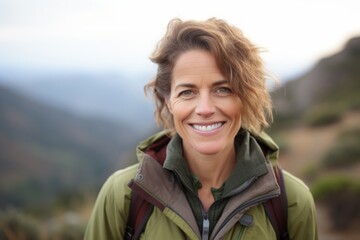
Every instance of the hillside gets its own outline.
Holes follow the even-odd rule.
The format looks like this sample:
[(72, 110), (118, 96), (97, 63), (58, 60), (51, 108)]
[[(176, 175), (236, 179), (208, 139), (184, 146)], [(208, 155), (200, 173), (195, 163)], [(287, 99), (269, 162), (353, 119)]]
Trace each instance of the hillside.
[[(277, 141), (281, 140), (283, 147), (280, 153), (280, 163), (283, 168), (304, 180), (313, 189), (317, 182), (338, 177), (350, 179), (360, 184), (360, 157), (354, 163), (333, 168), (327, 167), (324, 163), (324, 156), (328, 155), (341, 139), (338, 138), (345, 129), (360, 129), (360, 111), (349, 113), (344, 115), (341, 121), (333, 124), (315, 128), (303, 126), (300, 126), (285, 130), (277, 131)], [(325, 202), (316, 200), (320, 239), (339, 240), (345, 239), (354, 240), (358, 239), (360, 232), (358, 228), (359, 217), (355, 218), (357, 212), (353, 209), (359, 209), (358, 198), (351, 196), (351, 199), (344, 199), (336, 197), (343, 194), (336, 192), (335, 196), (329, 196)], [(333, 214), (339, 219), (345, 219), (347, 227), (338, 229), (333, 225), (337, 225), (337, 220), (335, 220)], [(333, 188), (337, 185), (344, 189), (348, 188), (340, 182), (337, 184), (329, 183), (329, 189)], [(348, 217), (350, 210), (352, 217)], [(356, 147), (360, 149), (360, 143)]]
[(119, 122), (113, 122), (92, 118), (86, 118), (40, 103), (4, 87), (0, 87), (0, 209), (10, 205), (20, 207), (40, 208), (44, 211), (58, 198), (62, 195), (80, 190), (96, 190), (109, 174), (116, 169), (128, 165), (130, 160), (129, 149), (132, 153), (138, 138), (134, 132), (133, 127)]
[(308, 119), (322, 114), (333, 118), (347, 111), (360, 108), (360, 100), (359, 96), (360, 82), (360, 37), (354, 37), (347, 42), (342, 51), (326, 58), (320, 60), (310, 71), (296, 79), (290, 80), (273, 92), (272, 95), (276, 110), (276, 116), (279, 123), (283, 124), (285, 120), (287, 123), (292, 122), (293, 119), (303, 121), (312, 121), (317, 119)]
[(280, 162), (283, 168), (304, 180), (313, 192), (317, 207), (320, 239), (340, 240), (345, 239), (357, 239), (360, 233), (357, 226), (360, 221), (360, 157), (360, 44), (360, 37), (355, 37), (347, 42), (340, 52), (321, 60), (308, 72), (296, 79), (291, 80), (271, 93), (275, 104), (275, 124), (268, 130), (280, 146)]

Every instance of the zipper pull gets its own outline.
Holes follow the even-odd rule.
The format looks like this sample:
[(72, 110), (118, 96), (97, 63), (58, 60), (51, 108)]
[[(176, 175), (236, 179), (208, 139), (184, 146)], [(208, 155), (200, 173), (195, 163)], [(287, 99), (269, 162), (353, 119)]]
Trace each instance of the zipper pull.
[(210, 225), (208, 217), (206, 213), (203, 216), (203, 223), (202, 236), (202, 240), (208, 240), (209, 238), (209, 229)]

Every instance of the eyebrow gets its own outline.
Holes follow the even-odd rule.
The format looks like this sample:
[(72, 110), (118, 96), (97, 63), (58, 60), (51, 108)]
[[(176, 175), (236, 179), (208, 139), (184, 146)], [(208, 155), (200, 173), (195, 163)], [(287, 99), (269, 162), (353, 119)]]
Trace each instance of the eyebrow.
[[(182, 88), (192, 88), (196, 87), (196, 85), (192, 83), (179, 83), (181, 84), (177, 84), (174, 89), (177, 90), (175, 89)], [(229, 81), (227, 80), (221, 80), (214, 82), (212, 85), (212, 87), (221, 85), (225, 84), (229, 84)]]

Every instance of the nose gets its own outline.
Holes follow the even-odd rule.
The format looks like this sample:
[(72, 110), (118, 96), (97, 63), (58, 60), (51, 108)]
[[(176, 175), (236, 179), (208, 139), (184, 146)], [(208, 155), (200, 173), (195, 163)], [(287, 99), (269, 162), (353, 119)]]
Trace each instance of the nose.
[(195, 113), (204, 117), (207, 117), (213, 115), (215, 111), (215, 105), (213, 100), (209, 94), (200, 94), (196, 106)]

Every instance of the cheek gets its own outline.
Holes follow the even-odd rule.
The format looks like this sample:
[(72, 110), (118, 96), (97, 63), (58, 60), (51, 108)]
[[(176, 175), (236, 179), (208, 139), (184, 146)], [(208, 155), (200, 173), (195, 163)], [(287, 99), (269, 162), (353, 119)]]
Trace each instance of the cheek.
[(169, 110), (171, 114), (175, 114), (185, 106), (184, 103), (184, 101), (180, 99), (170, 98), (171, 99), (166, 102), (166, 103)]
[(186, 101), (179, 99), (173, 99), (169, 101), (169, 110), (171, 114), (175, 125), (176, 125), (184, 121), (189, 118), (192, 114), (192, 109), (191, 104), (187, 101)]
[(167, 107), (170, 112), (171, 113), (173, 114), (174, 109), (176, 109), (177, 104), (178, 106), (179, 100), (172, 95), (170, 95), (165, 101)]
[(233, 100), (232, 104), (227, 105), (232, 107), (229, 107), (228, 112), (228, 113), (232, 115), (232, 117), (239, 121), (241, 121), (242, 113), (243, 109), (241, 101), (238, 99), (234, 99), (236, 100)]

